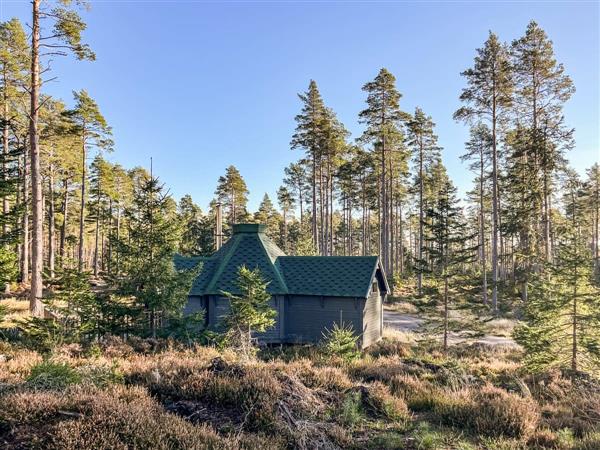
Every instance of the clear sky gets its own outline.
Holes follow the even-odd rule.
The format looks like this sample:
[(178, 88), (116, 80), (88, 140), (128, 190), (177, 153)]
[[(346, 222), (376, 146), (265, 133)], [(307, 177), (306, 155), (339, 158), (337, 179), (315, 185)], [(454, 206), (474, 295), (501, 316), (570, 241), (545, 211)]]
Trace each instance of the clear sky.
[[(599, 2), (588, 2), (402, 2), (274, 2), (128, 1), (91, 1), (91, 11), (81, 13), (88, 24), (85, 39), (97, 54), (97, 62), (78, 62), (71, 58), (56, 58), (51, 67), (58, 80), (46, 86), (46, 91), (72, 104), (71, 90), (88, 89), (114, 130), (115, 151), (109, 158), (126, 166), (148, 165), (152, 156), (156, 172), (177, 198), (188, 192), (204, 210), (212, 198), (218, 178), (230, 163), (238, 167), (250, 187), (250, 209), (255, 209), (266, 191), (273, 199), (286, 165), (300, 157), (299, 151), (290, 151), (289, 144), (300, 104), (296, 94), (306, 89), (311, 78), (316, 80), (327, 105), (333, 108), (355, 138), (362, 132), (356, 116), (364, 106), (363, 84), (372, 79), (383, 66), (396, 76), (403, 109), (410, 112), (418, 105), (434, 118), (448, 171), (462, 192), (470, 188), (472, 176), (458, 159), (468, 134), (467, 128), (451, 119), (459, 104), (458, 96), (464, 84), (459, 72), (472, 65), (475, 49), (483, 44), (490, 29), (508, 42), (522, 35), (530, 19), (537, 20), (554, 42), (555, 53), (578, 89), (565, 108), (566, 124), (576, 128), (577, 148), (568, 155), (574, 167), (581, 171), (600, 159), (599, 117), (600, 99), (600, 66)], [(29, 24), (29, 1), (0, 1), (1, 20), (16, 16)]]

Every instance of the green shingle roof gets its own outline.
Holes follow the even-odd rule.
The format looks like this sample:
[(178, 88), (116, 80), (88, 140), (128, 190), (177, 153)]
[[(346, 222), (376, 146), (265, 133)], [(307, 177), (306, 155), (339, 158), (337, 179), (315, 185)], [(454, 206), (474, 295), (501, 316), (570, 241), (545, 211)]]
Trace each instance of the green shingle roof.
[(378, 257), (374, 256), (285, 256), (277, 258), (277, 264), (283, 274), (289, 294), (346, 297), (366, 297), (369, 293), (372, 279), (378, 267)]
[(218, 295), (225, 291), (236, 293), (238, 291), (235, 284), (238, 269), (242, 264), (251, 269), (259, 268), (265, 279), (269, 281), (268, 292), (275, 295), (283, 295), (287, 294), (346, 297), (365, 297), (369, 295), (372, 280), (380, 266), (376, 256), (354, 257), (286, 256), (277, 245), (266, 236), (264, 225), (252, 224), (240, 224), (233, 227), (233, 235), (222, 248), (210, 257), (185, 257), (177, 255), (174, 262), (178, 269), (194, 268), (198, 263), (202, 263), (202, 268), (191, 290), (190, 295)]

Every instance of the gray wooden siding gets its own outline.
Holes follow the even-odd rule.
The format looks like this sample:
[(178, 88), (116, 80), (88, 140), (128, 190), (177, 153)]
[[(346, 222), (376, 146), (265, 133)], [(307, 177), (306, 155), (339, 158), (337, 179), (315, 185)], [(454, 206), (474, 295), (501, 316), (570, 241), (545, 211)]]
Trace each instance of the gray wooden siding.
[[(265, 343), (317, 343), (322, 340), (325, 329), (331, 329), (334, 323), (351, 324), (356, 333), (361, 335), (361, 346), (364, 348), (379, 340), (382, 334), (382, 301), (385, 294), (381, 292), (372, 292), (368, 299), (356, 298), (304, 296), (274, 296), (270, 301), (271, 307), (277, 311), (277, 316), (275, 326), (264, 333), (257, 334), (256, 338)], [(202, 309), (208, 308), (207, 318), (208, 326), (214, 329), (219, 329), (223, 318), (229, 311), (229, 301), (226, 297), (214, 296), (199, 297), (191, 295), (184, 311), (185, 314), (190, 314)]]
[(306, 296), (289, 296), (285, 301), (285, 326), (287, 342), (292, 343), (316, 343), (322, 340), (324, 329), (331, 329), (333, 324), (341, 321), (345, 324), (351, 324), (358, 335), (363, 328), (362, 324), (364, 303), (364, 299)]
[(274, 309), (277, 313), (274, 326), (263, 333), (257, 333), (255, 337), (261, 342), (268, 343), (279, 343), (283, 341), (282, 330), (282, 324), (280, 318), (285, 316), (283, 310), (285, 305), (284, 296), (273, 296), (269, 303), (270, 307)]
[[(277, 343), (282, 341), (282, 334), (280, 317), (284, 316), (283, 311), (284, 305), (283, 296), (275, 296), (270, 299), (269, 304), (277, 313), (274, 326), (265, 332), (263, 333), (257, 333), (256, 337), (262, 342), (267, 343)], [(209, 313), (209, 326), (216, 329), (220, 329), (222, 326), (222, 319), (229, 313), (230, 307), (229, 301), (226, 297), (210, 296)]]
[(205, 297), (199, 296), (189, 296), (188, 301), (184, 307), (183, 314), (186, 315), (190, 315), (196, 313), (201, 310), (206, 311), (206, 301)]
[(382, 337), (382, 317), (382, 297), (384, 294), (380, 292), (371, 292), (364, 306), (363, 317), (363, 326), (362, 331), (363, 335), (362, 340), (362, 348), (365, 348), (377, 341)]

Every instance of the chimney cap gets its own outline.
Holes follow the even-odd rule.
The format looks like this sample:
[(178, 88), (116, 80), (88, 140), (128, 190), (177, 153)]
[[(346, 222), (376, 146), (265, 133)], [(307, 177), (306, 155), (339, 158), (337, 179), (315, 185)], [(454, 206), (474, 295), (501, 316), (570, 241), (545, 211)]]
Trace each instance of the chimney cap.
[(233, 234), (248, 233), (250, 234), (265, 233), (266, 229), (266, 225), (262, 224), (254, 223), (240, 223), (238, 224), (234, 224), (232, 228)]

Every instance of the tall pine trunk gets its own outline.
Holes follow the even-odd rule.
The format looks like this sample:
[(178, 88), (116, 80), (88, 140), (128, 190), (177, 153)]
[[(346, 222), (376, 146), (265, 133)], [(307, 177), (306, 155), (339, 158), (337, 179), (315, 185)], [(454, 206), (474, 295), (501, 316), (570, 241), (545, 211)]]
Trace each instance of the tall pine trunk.
[(40, 80), (39, 73), (39, 42), (40, 38), (39, 9), (41, 0), (32, 0), (32, 29), (30, 107), (29, 130), (32, 197), (32, 265), (30, 299), (30, 313), (36, 317), (42, 317), (44, 312), (43, 305), (41, 301), (43, 285), (42, 275), (43, 261), (43, 202), (38, 125)]
[[(8, 101), (6, 68), (4, 74), (4, 92), (3, 99), (4, 103), (3, 114), (3, 127), (2, 144), (4, 157), (2, 165), (2, 176), (5, 181), (7, 178), (7, 168), (5, 163), (9, 150), (9, 140), (8, 119), (9, 114)], [(7, 216), (10, 210), (9, 203), (9, 199), (7, 196), (3, 196), (2, 201), (2, 210), (4, 215)], [(6, 222), (3, 226), (3, 233), (8, 234), (8, 225)]]
[(493, 93), (492, 108), (492, 308), (496, 313), (498, 309), (498, 227), (498, 161), (496, 127), (497, 129), (496, 92)]
[(86, 149), (85, 126), (85, 121), (83, 125), (81, 155), (81, 190), (79, 230), (78, 264), (79, 271), (83, 271), (84, 257), (84, 240), (85, 218), (86, 192)]
[(423, 172), (423, 146), (421, 141), (419, 148), (419, 226), (418, 249), (419, 269), (417, 275), (417, 281), (418, 295), (422, 297), (422, 278), (423, 240), (424, 236), (423, 223), (424, 218), (423, 195), (424, 187)]
[(59, 253), (61, 258), (60, 263), (61, 267), (64, 267), (64, 262), (66, 255), (65, 251), (66, 249), (66, 238), (68, 218), (68, 214), (69, 210), (68, 208), (69, 202), (68, 179), (66, 177), (63, 181), (63, 206), (62, 210), (63, 214), (63, 221), (61, 227), (60, 234), (60, 238)]
[(94, 266), (94, 276), (98, 277), (99, 267), (99, 240), (100, 218), (100, 199), (101, 191), (100, 182), (101, 184), (100, 174), (98, 174), (98, 191), (97, 193), (98, 197), (97, 201), (98, 201), (96, 213), (95, 228), (95, 237), (94, 258), (93, 262)]
[(444, 274), (444, 328), (443, 347), (445, 353), (448, 349), (448, 317), (449, 313), (448, 308), (448, 276)]
[(484, 200), (484, 157), (483, 146), (480, 149), (480, 187), (479, 198), (480, 206), (479, 204), (480, 226), (481, 250), (482, 276), (482, 296), (484, 305), (487, 305), (488, 301), (487, 284), (487, 263), (486, 246), (485, 223)]
[(316, 174), (316, 156), (313, 150), (312, 159), (312, 178), (311, 182), (312, 186), (312, 202), (311, 221), (312, 237), (314, 248), (318, 251), (320, 247), (317, 225), (317, 203)]
[(50, 163), (48, 179), (48, 268), (50, 277), (53, 278), (55, 269), (55, 216), (54, 193), (54, 169), (53, 164)]

